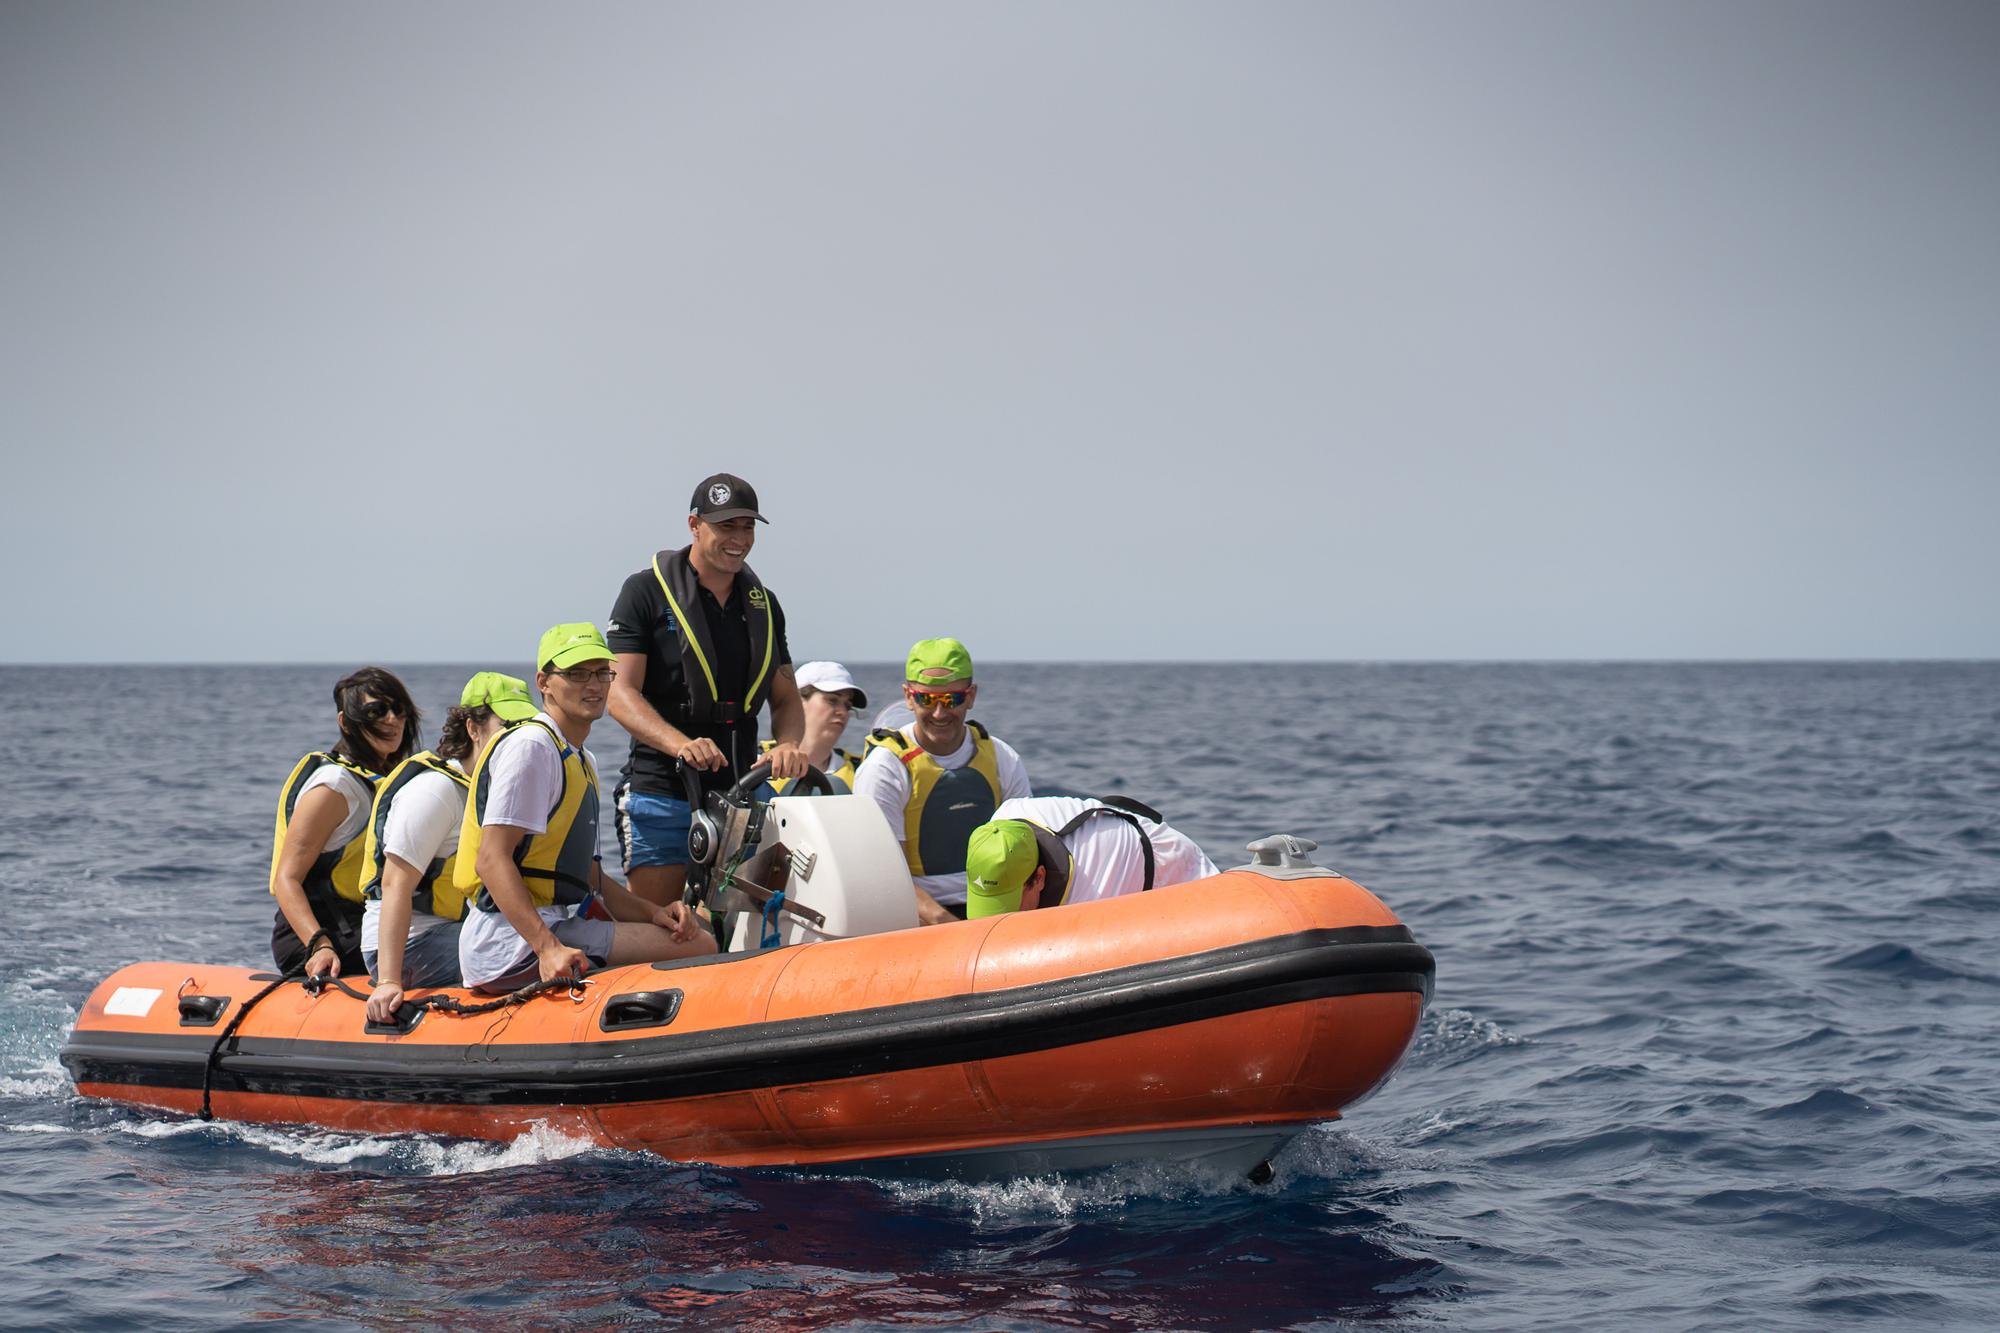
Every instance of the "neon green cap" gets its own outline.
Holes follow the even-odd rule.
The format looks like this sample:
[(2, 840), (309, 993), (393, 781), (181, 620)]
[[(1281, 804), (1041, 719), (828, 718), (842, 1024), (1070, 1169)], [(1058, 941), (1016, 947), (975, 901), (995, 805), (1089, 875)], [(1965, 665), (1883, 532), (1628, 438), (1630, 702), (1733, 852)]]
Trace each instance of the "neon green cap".
[(561, 669), (591, 660), (611, 660), (613, 656), (602, 633), (591, 623), (580, 622), (554, 625), (541, 636), (536, 660), (538, 669)]
[(1038, 864), (1037, 844), (1031, 827), (1021, 820), (997, 820), (981, 825), (971, 833), (967, 847), (967, 919), (1019, 911), (1026, 882)]
[(973, 665), (969, 652), (959, 640), (947, 637), (922, 640), (912, 646), (907, 658), (905, 679), (912, 683), (937, 684), (973, 680)]
[(467, 708), (486, 707), (505, 721), (517, 721), (533, 716), (538, 710), (532, 701), (526, 681), (494, 671), (483, 671), (471, 676), (462, 691), (458, 705)]

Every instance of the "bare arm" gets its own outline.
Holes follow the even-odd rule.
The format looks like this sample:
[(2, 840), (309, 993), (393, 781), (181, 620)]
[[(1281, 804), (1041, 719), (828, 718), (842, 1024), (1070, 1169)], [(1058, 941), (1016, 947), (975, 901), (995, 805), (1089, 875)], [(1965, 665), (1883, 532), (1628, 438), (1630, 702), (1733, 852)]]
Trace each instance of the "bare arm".
[(920, 925), (948, 924), (959, 919), (920, 886), (916, 886), (914, 890), (916, 897)]
[(615, 678), (610, 688), (609, 710), (614, 720), (638, 741), (670, 757), (681, 759), (698, 769), (713, 771), (725, 763), (720, 750), (710, 739), (689, 737), (665, 721), (642, 693), (648, 663), (644, 653), (618, 653), (614, 658)]
[[(316, 859), (323, 853), (332, 834), (347, 815), (346, 800), (330, 787), (316, 787), (299, 798), (290, 821), (271, 885), (281, 911), (301, 943), (308, 943), (324, 928), (311, 907), (303, 881)], [(307, 959), (306, 971), (309, 976), (340, 975), (339, 955), (331, 945), (320, 943)]]
[(654, 924), (670, 932), (676, 940), (684, 941), (693, 938), (700, 923), (699, 916), (677, 899), (663, 906), (658, 906), (632, 893), (627, 887), (608, 875), (599, 864), (593, 867), (593, 886), (604, 900), (607, 909), (616, 921)]
[(767, 756), (773, 777), (783, 779), (803, 777), (809, 763), (801, 747), (804, 728), (804, 704), (797, 687), (793, 665), (787, 664), (779, 667), (773, 679), (769, 696), (775, 745)]
[(512, 856), (528, 831), (516, 826), (496, 824), (483, 827), (475, 868), (492, 902), (537, 955), (541, 980), (548, 981), (564, 976), (583, 976), (589, 969), (588, 957), (581, 951), (564, 945), (542, 921)]
[(404, 992), (401, 984), (403, 958), (411, 916), (414, 890), (421, 877), (421, 870), (391, 852), (385, 856), (378, 923), (378, 947), (376, 973), (382, 980), (372, 990), (368, 1003), (368, 1016), (371, 1023), (391, 1022)]

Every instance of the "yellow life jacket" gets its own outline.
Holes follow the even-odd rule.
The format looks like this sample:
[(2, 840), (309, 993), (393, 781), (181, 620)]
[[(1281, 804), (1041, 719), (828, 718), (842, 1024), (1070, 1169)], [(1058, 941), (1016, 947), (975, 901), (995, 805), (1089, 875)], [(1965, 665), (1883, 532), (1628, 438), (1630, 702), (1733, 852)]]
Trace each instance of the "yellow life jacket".
[(887, 748), (907, 768), (912, 790), (905, 806), (903, 844), (911, 876), (964, 874), (967, 845), (972, 830), (989, 820), (1002, 798), (996, 748), (986, 729), (977, 721), (967, 720), (976, 745), (971, 761), (959, 769), (946, 770), (919, 743), (896, 730), (878, 729), (869, 733), (864, 749)]
[[(469, 788), (469, 776), (433, 752), (425, 750), (406, 759), (384, 777), (377, 791), (365, 837), (365, 863), (369, 874), (362, 891), (364, 899), (379, 900), (387, 856), (382, 844), (387, 818), (394, 799), (408, 783), (425, 772), (441, 773), (464, 791)], [(414, 910), (450, 920), (463, 918), (468, 895), (454, 883), (457, 851), (449, 856), (434, 858), (423, 871), (411, 898)]]
[(768, 692), (776, 638), (771, 596), (746, 564), (735, 576), (736, 587), (745, 593), (753, 675), (741, 688), (740, 699), (723, 699), (723, 686), (735, 693), (736, 682), (716, 680), (717, 649), (710, 638), (699, 598), (699, 583), (687, 557), (690, 547), (674, 551), (659, 551), (651, 565), (667, 603), (680, 643), (689, 718), (696, 724), (719, 722), (731, 725), (756, 716)]
[(490, 790), (489, 764), (496, 751), (518, 730), (537, 726), (554, 741), (562, 758), (563, 784), (542, 833), (527, 835), (517, 844), (513, 858), (536, 907), (574, 906), (585, 902), (592, 894), (592, 872), (597, 855), (599, 804), (597, 774), (581, 749), (570, 746), (557, 730), (537, 716), (509, 724), (483, 751), (469, 779), (469, 790), (453, 875), (453, 885), (469, 897), (473, 907), (493, 913), (499, 910), (479, 878), (476, 868), (483, 818)]
[[(823, 770), (833, 782), (836, 792), (840, 794), (852, 794), (855, 775), (860, 758), (836, 746), (832, 758), (833, 766)], [(794, 780), (772, 778), (768, 780), (776, 793), (782, 795)], [(775, 740), (768, 739), (760, 743), (760, 753), (767, 754), (776, 744)]]
[[(364, 830), (343, 846), (324, 848), (302, 879), (309, 901), (335, 897), (357, 904), (361, 902), (366, 863)], [(295, 766), (282, 788), (276, 816), (270, 879), (271, 892), (276, 895), (276, 880), (289, 824), (301, 792), (310, 776), (327, 763), (335, 764), (358, 777), (372, 794), (382, 777), (337, 753), (316, 751), (307, 754)]]

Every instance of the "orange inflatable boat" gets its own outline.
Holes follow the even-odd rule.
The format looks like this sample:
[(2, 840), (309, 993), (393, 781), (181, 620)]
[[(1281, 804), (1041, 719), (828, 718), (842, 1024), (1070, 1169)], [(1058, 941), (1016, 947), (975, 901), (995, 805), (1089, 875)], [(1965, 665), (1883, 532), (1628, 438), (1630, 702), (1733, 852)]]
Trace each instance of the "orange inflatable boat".
[[(784, 886), (791, 904), (779, 945), (688, 961), (603, 969), (583, 984), (475, 1015), (413, 1009), (399, 1027), (372, 1028), (352, 995), (242, 969), (178, 963), (138, 963), (108, 977), (86, 1001), (61, 1057), (83, 1095), (240, 1120), (507, 1139), (540, 1124), (604, 1144), (727, 1166), (854, 1164), (857, 1169), (976, 1177), (1087, 1167), (1133, 1158), (1204, 1159), (1251, 1171), (1308, 1124), (1332, 1118), (1386, 1080), (1411, 1042), (1431, 987), (1434, 961), (1378, 899), (1351, 881), (1302, 859), (1303, 839), (1266, 839), (1253, 864), (1205, 880), (1102, 901), (917, 929), (894, 838), (861, 797), (774, 799), (772, 846), (734, 866), (736, 883)], [(447, 992), (468, 1006), (486, 997)]]

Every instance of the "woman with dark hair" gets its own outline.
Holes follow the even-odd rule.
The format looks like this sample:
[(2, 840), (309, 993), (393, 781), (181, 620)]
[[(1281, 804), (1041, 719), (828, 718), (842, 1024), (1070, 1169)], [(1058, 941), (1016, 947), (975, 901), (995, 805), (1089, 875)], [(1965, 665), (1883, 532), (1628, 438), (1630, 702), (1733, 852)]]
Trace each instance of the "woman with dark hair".
[(310, 752), (298, 762), (283, 787), (277, 813), (270, 887), (279, 904), (272, 935), (273, 958), (280, 972), (336, 976), (366, 970), (359, 947), (364, 871), (364, 839), (375, 790), (382, 774), (415, 752), (420, 717), (403, 683), (384, 669), (368, 666), (345, 677), (334, 686), (339, 739), (330, 750)]
[(387, 774), (378, 788), (365, 840), (365, 900), (360, 935), (360, 952), (375, 985), (366, 1007), (373, 1023), (392, 1023), (406, 988), (460, 985), (458, 938), (468, 894), (454, 885), (457, 850), (470, 771), (478, 755), (509, 725), (537, 712), (524, 680), (484, 670), (467, 681), (457, 705), (448, 710), (436, 749), (412, 755)]

